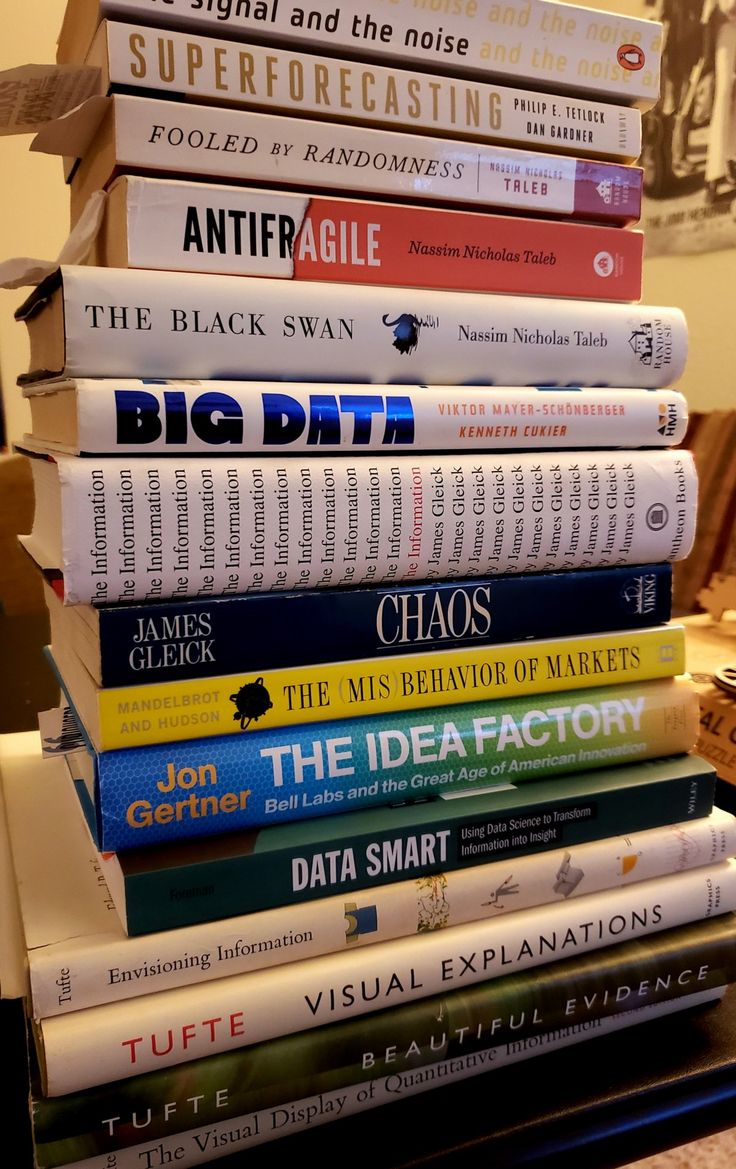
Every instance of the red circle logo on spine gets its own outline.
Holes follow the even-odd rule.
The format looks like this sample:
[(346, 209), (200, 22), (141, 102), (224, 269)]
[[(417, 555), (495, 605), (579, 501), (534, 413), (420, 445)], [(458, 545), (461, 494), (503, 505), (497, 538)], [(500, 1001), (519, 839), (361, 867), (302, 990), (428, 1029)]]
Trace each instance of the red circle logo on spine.
[(619, 65), (623, 68), (630, 71), (637, 71), (643, 68), (645, 61), (645, 54), (642, 48), (633, 44), (625, 44), (620, 46), (617, 52), (617, 60)]

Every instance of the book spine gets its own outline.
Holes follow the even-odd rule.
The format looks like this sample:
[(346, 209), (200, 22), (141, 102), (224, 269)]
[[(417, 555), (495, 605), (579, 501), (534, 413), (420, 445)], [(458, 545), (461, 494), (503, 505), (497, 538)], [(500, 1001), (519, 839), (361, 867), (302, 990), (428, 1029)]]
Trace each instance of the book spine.
[[(416, 652), (453, 646), (565, 636), (654, 625), (671, 620), (672, 565), (667, 562), (639, 566), (453, 580), (382, 587), (274, 592), (143, 606), (119, 605), (98, 608), (101, 683), (105, 688), (134, 684), (143, 676), (164, 680), (233, 673), (241, 667), (274, 668), (335, 660), (338, 655), (348, 658), (377, 657), (408, 648)], [(299, 629), (299, 639), (285, 636), (286, 629)], [(51, 615), (52, 642), (56, 639), (53, 609)], [(332, 635), (326, 641), (322, 631), (329, 626)]]
[(307, 189), (339, 188), (345, 194), (384, 196), (412, 202), (446, 203), (501, 209), (622, 226), (634, 223), (640, 219), (643, 171), (639, 167), (594, 159), (516, 149), (511, 147), (379, 129), (162, 99), (117, 94), (107, 100), (113, 105), (113, 149), (104, 159), (99, 139), (94, 139), (69, 180), (73, 223), (93, 190), (106, 186), (120, 169), (145, 170), (162, 175), (182, 175)]
[(520, 911), (507, 917), (378, 944), (362, 951), (321, 957), (276, 968), (143, 996), (131, 1003), (114, 1003), (40, 1021), (36, 1026), (47, 1094), (54, 1096), (255, 1043), (428, 996), (558, 960), (570, 943), (580, 953), (736, 910), (736, 864), (735, 860), (588, 896), (579, 901)]
[[(344, 286), (336, 282), (307, 282), (238, 276), (73, 266), (61, 269), (66, 375), (83, 377), (210, 378), (225, 375), (231, 378), (400, 384), (602, 385), (657, 389), (674, 383), (685, 366), (688, 330), (681, 309), (637, 304), (354, 285), (347, 299)], [(18, 319), (26, 320), (32, 340), (49, 328), (43, 311), (28, 315), (44, 291), (41, 287), (18, 312)]]
[[(419, 714), (390, 715), (390, 700), (384, 702), (386, 714), (303, 724), (284, 731), (257, 731), (245, 737), (220, 736), (108, 751), (96, 756), (97, 847), (106, 852), (360, 809), (369, 806), (479, 790), (489, 784), (516, 783), (688, 751), (697, 743), (698, 698), (688, 677), (581, 689), (561, 703), (559, 691), (527, 698), (430, 707)], [(144, 705), (144, 701), (123, 700), (126, 711)], [(121, 739), (131, 716), (126, 713), (118, 724)]]
[(640, 110), (588, 100), (490, 84), (484, 81), (397, 69), (379, 64), (304, 53), (294, 48), (221, 39), (109, 21), (100, 32), (87, 63), (104, 65), (109, 85), (168, 92), (239, 106), (377, 126), (399, 125), (412, 131), (524, 146), (634, 162), (641, 152), (641, 115)]
[[(39, 1019), (184, 985), (248, 972), (502, 915), (507, 913), (681, 871), (736, 856), (736, 817), (717, 809), (710, 816), (688, 824), (671, 824), (627, 836), (606, 838), (577, 846), (573, 853), (566, 849), (517, 857), (512, 863), (501, 861), (412, 880), (400, 881), (357, 895), (352, 902), (340, 897), (288, 906), (135, 939), (113, 932), (66, 940), (30, 950), (29, 961), (33, 1017)], [(100, 863), (93, 857), (88, 883), (90, 898), (107, 905), (108, 891), (94, 876)]]
[(80, 380), (76, 393), (79, 452), (88, 455), (150, 454), (246, 454), (323, 453), (324, 445), (336, 446), (341, 454), (402, 450), (464, 452), (481, 450), (670, 447), (678, 445), (687, 431), (687, 400), (677, 390), (530, 388), (409, 387), (333, 384), (207, 382), (196, 385), (121, 385), (108, 379)]
[(400, 582), (602, 567), (684, 559), (695, 531), (697, 484), (692, 458), (685, 449), (635, 452), (536, 452), (443, 456), (424, 455), (349, 459), (310, 456), (299, 459), (167, 460), (58, 457), (61, 495), (64, 587), (68, 603), (144, 601), (277, 590)]
[[(286, 727), (404, 711), (409, 711), (525, 696), (587, 689), (593, 680), (603, 686), (671, 677), (686, 671), (684, 626), (670, 625), (532, 642), (526, 641), (495, 645), (392, 655), (383, 659), (366, 659), (195, 679), (179, 682), (155, 682), (110, 690), (96, 689), (97, 727), (85, 729), (99, 752), (216, 736), (237, 736), (245, 731)], [(337, 739), (333, 765), (347, 775), (352, 764)], [(207, 787), (210, 779), (184, 780), (185, 769), (172, 788)], [(71, 702), (75, 706), (75, 680), (67, 678)], [(56, 663), (63, 685), (66, 680), (62, 663)], [(380, 731), (376, 730), (374, 742), (379, 755)], [(273, 746), (273, 751), (280, 756), (284, 748)]]
[(261, 191), (244, 187), (134, 178), (123, 177), (120, 194), (108, 199), (94, 262), (106, 265), (122, 254), (128, 267), (260, 276), (292, 280), (312, 280), (556, 297), (589, 297), (607, 301), (636, 301), (641, 297), (643, 232), (609, 227), (369, 201), (305, 196), (291, 192)]
[[(249, 6), (192, 7), (190, 0), (169, 0), (165, 14), (157, 14), (150, 0), (97, 0), (97, 22), (102, 16), (164, 24), (167, 28), (211, 32), (229, 37), (327, 50), (331, 54), (344, 49), (345, 56), (422, 66), (432, 71), (520, 83), (523, 88), (545, 88), (608, 98), (615, 102), (648, 108), (659, 99), (662, 23), (543, 0), (532, 0), (507, 14), (490, 12), (485, 5), (465, 6), (462, 10), (418, 13), (411, 0), (398, 0), (378, 18), (371, 0), (356, 0), (347, 8), (307, 21), (302, 7), (280, 0)], [(72, 17), (66, 19), (57, 59), (61, 63), (70, 59), (67, 45), (82, 54), (91, 40), (96, 21), (88, 22), (83, 46)]]
[(338, 895), (355, 897), (355, 893), (402, 879), (423, 878), (488, 862), (561, 848), (672, 823), (693, 821), (711, 814), (716, 775), (710, 765), (696, 757), (675, 756), (666, 761), (645, 761), (579, 776), (571, 776), (478, 795), (383, 809), (379, 808), (273, 826), (231, 838), (229, 849), (166, 854), (159, 845), (155, 867), (146, 868), (147, 850), (136, 851), (132, 868), (126, 854), (103, 854), (100, 866), (129, 935), (142, 934)]
[[(37, 1165), (42, 1169), (65, 1165), (70, 1169), (95, 1169), (157, 1163), (154, 1147), (139, 1144), (141, 1134), (149, 1141), (165, 1141), (160, 1154), (185, 1155), (184, 1139), (209, 1158), (226, 1129), (208, 1127), (228, 1123), (239, 1144), (260, 1133), (265, 1140), (288, 1134), (311, 1118), (319, 1123), (346, 1115), (345, 1103), (351, 1094), (367, 1108), (382, 1103), (375, 1090), (383, 1086), (387, 1102), (401, 1098), (405, 1088), (411, 1091), (425, 1090), (450, 1080), (496, 1068), (556, 1047), (615, 1031), (628, 1025), (719, 1002), (726, 988), (714, 985), (715, 977), (702, 978), (711, 987), (683, 992), (675, 987), (652, 1002), (639, 1003), (612, 1012), (600, 1007), (579, 1022), (563, 1017), (557, 1025), (549, 1026), (546, 1020), (533, 1035), (520, 1035), (500, 1044), (486, 1034), (481, 1040), (461, 1042), (452, 1033), (436, 1046), (435, 1055), (407, 1062), (399, 1052), (401, 1043), (393, 1043), (398, 1067), (387, 1072), (369, 1061), (372, 1053), (366, 1050), (367, 1066), (312, 1074), (306, 1084), (304, 1075), (296, 1075), (279, 1091), (272, 1083), (248, 1092), (239, 1112), (230, 1103), (230, 1096), (224, 1089), (217, 1093), (221, 1108), (215, 1114), (209, 1104), (212, 1080), (198, 1101), (199, 1112), (192, 1113), (192, 1103), (179, 1088), (176, 1068), (167, 1076), (166, 1099), (181, 1098), (181, 1108), (168, 1110), (172, 1122), (162, 1127), (153, 1111), (146, 1127), (118, 1123), (122, 1099), (128, 1113), (128, 1082), (117, 1085), (118, 1095), (102, 1125), (67, 1135), (69, 1113), (75, 1115), (76, 1093), (61, 1100), (33, 1097), (33, 1131)], [(281, 1054), (284, 1066), (302, 1068), (310, 1063), (298, 1042), (279, 1047), (278, 1040), (271, 1046)], [(436, 1002), (435, 1034), (448, 1015), (445, 1002)], [(63, 1110), (64, 1135), (59, 1135), (61, 1117), (48, 1135), (49, 1115)], [(290, 1101), (308, 1091), (313, 1097), (312, 1105), (295, 1107)], [(218, 1064), (218, 1056), (186, 1066), (191, 1069)], [(396, 1012), (396, 1029), (391, 1038), (403, 1039), (404, 1030), (399, 1021), (400, 1007)], [(417, 1029), (406, 1033), (406, 1044), (416, 1046)], [(246, 1114), (269, 1109), (257, 1123)], [(197, 1122), (199, 1140), (184, 1125)], [(351, 1086), (342, 1103), (337, 1092)], [(262, 1061), (256, 1057), (252, 1065), (262, 1069)], [(471, 1002), (466, 1017), (474, 1014)], [(325, 1102), (335, 1099), (333, 1108)]]

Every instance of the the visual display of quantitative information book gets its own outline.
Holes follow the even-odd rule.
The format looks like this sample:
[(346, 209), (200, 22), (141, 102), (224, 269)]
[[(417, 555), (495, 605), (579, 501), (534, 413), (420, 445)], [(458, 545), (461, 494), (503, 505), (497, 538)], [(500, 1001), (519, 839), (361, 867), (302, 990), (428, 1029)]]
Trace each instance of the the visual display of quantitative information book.
[[(420, 712), (307, 723), (287, 731), (257, 731), (245, 736), (222, 735), (96, 753), (89, 751), (89, 790), (96, 809), (95, 837), (98, 848), (108, 851), (354, 810), (369, 806), (481, 790), (490, 784), (530, 781), (691, 750), (697, 742), (699, 706), (693, 683), (684, 677), (586, 688), (564, 697), (559, 693), (454, 706), (433, 706)], [(62, 738), (64, 710), (57, 710), (52, 733), (42, 732), (55, 745)]]
[(83, 379), (67, 382), (33, 383), (24, 392), (31, 408), (31, 440), (55, 452), (77, 454), (207, 454), (316, 452), (359, 453), (370, 451), (478, 451), (520, 449), (631, 448), (677, 446), (686, 434), (688, 411), (686, 398), (675, 389), (529, 387), (385, 386), (325, 382), (321, 384), (224, 381), (149, 383), (139, 379)]
[[(672, 677), (686, 671), (684, 626), (671, 624), (577, 636), (445, 649), (430, 652), (393, 654), (379, 660), (372, 658), (193, 679), (181, 682), (145, 682), (137, 686), (108, 689), (94, 687), (77, 657), (62, 646), (49, 648), (49, 658), (92, 746), (97, 752), (218, 735), (233, 738), (260, 730), (391, 713), (542, 694), (546, 692), (564, 694), (591, 687)], [(177, 786), (207, 787), (213, 779), (206, 769), (195, 782), (187, 771)], [(335, 765), (349, 766), (340, 744), (335, 743)], [(189, 800), (190, 814), (199, 815), (198, 799)], [(245, 811), (248, 798), (244, 788), (237, 801)]]
[(346, 288), (337, 282), (305, 282), (211, 274), (104, 268), (66, 265), (37, 288), (15, 314), (29, 328), (30, 370), (23, 381), (52, 377), (238, 378), (286, 381), (328, 379), (335, 382), (506, 385), (600, 385), (658, 388), (674, 383), (683, 371), (687, 353), (687, 327), (683, 313), (674, 307), (362, 285)]
[(30, 460), (37, 500), (32, 530), (20, 540), (42, 568), (62, 574), (68, 603), (150, 601), (299, 588), (332, 587), (615, 566), (684, 559), (692, 544), (696, 520), (697, 484), (694, 461), (688, 450), (668, 450), (379, 455), (373, 458), (319, 457), (206, 459), (37, 457)]
[(415, 287), (621, 301), (638, 301), (642, 290), (643, 232), (615, 227), (375, 201), (300, 195), (294, 192), (124, 175), (112, 182), (91, 253), (92, 262), (101, 266), (145, 268)]
[[(712, 811), (716, 772), (705, 760), (687, 754), (492, 790), (487, 793), (321, 817), (250, 831), (101, 855), (102, 873), (129, 934), (140, 934), (337, 895), (348, 895), (394, 881), (418, 878), (501, 859), (506, 859), (708, 816)], [(82, 804), (89, 811), (85, 784), (75, 766), (75, 754), (64, 756)]]
[(54, 1096), (296, 1032), (439, 993), (444, 989), (461, 989), (503, 975), (736, 910), (736, 858), (566, 902), (521, 910), (503, 917), (370, 946), (360, 951), (333, 954), (261, 971), (139, 997), (133, 1002), (112, 1003), (38, 1021), (34, 1026), (47, 1094)]
[(420, 65), (413, 69), (301, 51), (300, 47), (232, 40), (114, 21), (102, 22), (86, 57), (86, 66), (100, 69), (98, 92), (136, 88), (225, 104), (377, 126), (551, 150), (635, 162), (641, 151), (641, 111), (632, 107), (499, 85), (487, 80), (422, 72)]
[[(139, 684), (142, 678), (164, 681), (231, 673), (241, 668), (274, 668), (352, 658), (384, 657), (392, 653), (640, 628), (668, 622), (672, 614), (672, 565), (668, 562), (627, 567), (447, 580), (402, 585), (267, 592), (151, 604), (65, 605), (57, 590), (44, 579), (43, 586), (53, 644), (68, 646), (98, 686), (111, 687)], [(324, 628), (329, 628), (332, 636), (325, 641)], [(298, 628), (298, 641), (290, 634)]]
[[(418, 202), (463, 204), (620, 225), (635, 223), (640, 218), (643, 174), (639, 167), (595, 159), (524, 150), (454, 138), (443, 138), (387, 130), (137, 96), (117, 94), (105, 99), (96, 99), (91, 111), (98, 118), (102, 102), (107, 108), (97, 133), (89, 143), (89, 105), (69, 114), (60, 135), (57, 123), (47, 123), (35, 138), (32, 149), (48, 153), (84, 155), (70, 177), (71, 223), (76, 223), (92, 193), (106, 187), (119, 173), (146, 171), (289, 187), (304, 190), (339, 189), (345, 194), (375, 195)], [(78, 127), (78, 145), (72, 135)]]
[(165, 8), (152, 0), (87, 0), (83, 7), (68, 8), (59, 37), (57, 59), (61, 63), (82, 61), (100, 21), (105, 17), (210, 33), (237, 40), (250, 39), (293, 45), (300, 49), (327, 49), (331, 54), (406, 63), (434, 71), (516, 82), (530, 89), (544, 88), (603, 96), (617, 102), (649, 108), (659, 98), (662, 26), (659, 22), (545, 0), (500, 8), (485, 1), (452, 13), (418, 9), (412, 0), (398, 0), (380, 14), (369, 0), (355, 0), (348, 6), (309, 20), (302, 6), (283, 0), (249, 6), (193, 4), (188, 0), (170, 0)]
[(736, 817), (719, 809), (700, 819), (558, 849), (480, 864), (453, 871), (371, 887), (347, 897), (336, 896), (208, 922), (137, 938), (125, 936), (101, 873), (99, 856), (90, 843), (63, 757), (41, 758), (37, 748), (18, 759), (2, 760), (2, 779), (28, 959), (31, 1012), (36, 1019), (188, 984), (202, 982), (478, 920), (692, 868), (736, 855)]

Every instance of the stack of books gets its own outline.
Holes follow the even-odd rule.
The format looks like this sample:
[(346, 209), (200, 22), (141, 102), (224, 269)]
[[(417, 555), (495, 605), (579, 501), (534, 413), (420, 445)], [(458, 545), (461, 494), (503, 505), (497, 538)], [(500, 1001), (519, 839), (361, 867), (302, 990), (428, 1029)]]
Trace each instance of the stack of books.
[(506, 6), (510, 18), (483, 30), (474, 5), (452, 16), (403, 2), (377, 21), (371, 5), (245, 6), (97, 2), (67, 7), (58, 60), (99, 70), (100, 93), (35, 143), (65, 156), (77, 263), (51, 271), (17, 313), (29, 329), (32, 430), (20, 446), (32, 463), (37, 513), (24, 544), (45, 575), (51, 630), (50, 655), (66, 704), (41, 720), (47, 761), (7, 795), (28, 954), (37, 1081), (31, 1098), (39, 1166), (194, 1165), (394, 1100), (395, 1076), (408, 1095), (716, 997), (735, 976), (736, 818), (714, 807), (715, 769), (695, 752), (699, 698), (686, 672), (684, 627), (671, 621), (672, 564), (686, 558), (695, 536), (697, 483), (691, 454), (680, 448), (688, 409), (673, 385), (686, 362), (687, 325), (677, 308), (641, 304), (640, 109), (657, 98), (659, 26), (547, 1)]

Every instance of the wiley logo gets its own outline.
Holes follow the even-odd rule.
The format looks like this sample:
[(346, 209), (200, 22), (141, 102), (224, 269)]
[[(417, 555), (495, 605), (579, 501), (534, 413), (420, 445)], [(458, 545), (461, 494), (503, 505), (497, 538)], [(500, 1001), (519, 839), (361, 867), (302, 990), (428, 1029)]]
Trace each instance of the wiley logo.
[(641, 363), (647, 365), (651, 365), (653, 357), (653, 332), (652, 325), (648, 323), (643, 323), (639, 329), (633, 331), (629, 339), (629, 344)]

